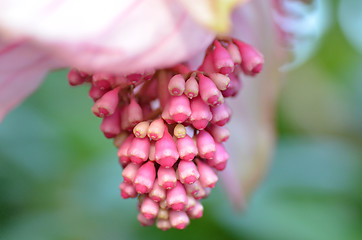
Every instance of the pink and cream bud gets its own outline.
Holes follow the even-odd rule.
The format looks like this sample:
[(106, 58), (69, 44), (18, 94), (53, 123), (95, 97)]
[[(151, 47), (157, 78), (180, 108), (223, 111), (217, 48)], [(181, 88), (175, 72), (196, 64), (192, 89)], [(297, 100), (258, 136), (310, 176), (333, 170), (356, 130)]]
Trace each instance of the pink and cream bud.
[(191, 115), (189, 119), (194, 127), (199, 130), (203, 130), (208, 124), (212, 118), (212, 114), (210, 110), (210, 107), (200, 98), (202, 97), (197, 97), (193, 99), (192, 99), (190, 104), (191, 108)]
[(186, 82), (184, 94), (190, 99), (191, 99), (198, 96), (199, 92), (199, 86), (197, 81), (193, 73)]
[(112, 115), (106, 116), (104, 117), (100, 126), (100, 129), (104, 134), (106, 138), (113, 138), (117, 136), (121, 131), (120, 120), (120, 114), (118, 109), (116, 109), (114, 113)]
[(190, 221), (187, 215), (184, 211), (180, 211), (170, 210), (169, 216), (169, 220), (171, 224), (171, 226), (177, 229), (183, 229), (188, 225)]
[(177, 168), (179, 178), (181, 183), (186, 184), (191, 184), (195, 182), (195, 181), (199, 179), (200, 175), (195, 164), (194, 165), (193, 161), (185, 161), (181, 160), (178, 165), (178, 170)]
[(137, 217), (138, 220), (142, 226), (152, 226), (154, 223), (155, 219), (148, 219), (141, 213), (139, 213)]
[(160, 118), (155, 120), (154, 120), (150, 125), (147, 132), (148, 137), (155, 141), (160, 139), (162, 138), (165, 131), (165, 124), (162, 118)]
[(213, 138), (207, 131), (203, 130), (199, 132), (196, 137), (196, 141), (199, 154), (200, 157), (203, 158), (208, 159), (212, 159), (214, 156), (216, 148), (214, 139)]
[(114, 113), (117, 107), (119, 102), (119, 98), (118, 94), (119, 90), (119, 87), (118, 87), (104, 94), (101, 98), (96, 101), (92, 108), (93, 113), (98, 117), (104, 118), (102, 117), (107, 116), (108, 116)]
[(177, 124), (174, 129), (174, 136), (177, 138), (184, 138), (186, 135), (186, 127), (185, 129), (184, 125), (180, 124)]
[(208, 164), (216, 169), (216, 170), (221, 171), (225, 169), (227, 162), (229, 158), (229, 155), (225, 149), (222, 143), (216, 143), (216, 149), (214, 158), (210, 160), (208, 160)]
[(223, 126), (230, 121), (231, 115), (232, 113), (230, 107), (225, 103), (219, 106), (215, 107), (211, 107), (211, 110), (213, 117), (211, 121), (213, 123), (219, 126)]
[(212, 168), (207, 164), (198, 159), (196, 162), (197, 162), (197, 165), (200, 176), (199, 180), (201, 184), (201, 186), (205, 188), (205, 187), (214, 188), (216, 183), (218, 180), (218, 178), (216, 174)]
[(133, 128), (133, 132), (135, 136), (135, 137), (140, 138), (145, 138), (147, 135), (148, 129), (150, 124), (149, 121), (144, 121), (139, 123)]
[(184, 95), (180, 95), (182, 96), (175, 96), (171, 97), (169, 104), (169, 113), (171, 117), (175, 122), (180, 123), (184, 122), (191, 114), (190, 102), (188, 98)]
[(145, 163), (140, 167), (134, 180), (134, 184), (135, 188), (138, 193), (143, 194), (150, 192), (153, 186), (155, 180), (156, 174), (155, 166), (154, 166), (153, 162), (149, 161)]
[(195, 204), (193, 208), (187, 211), (188, 216), (192, 219), (197, 219), (202, 217), (203, 216), (203, 212), (204, 208), (200, 201), (195, 201)]
[(183, 185), (178, 181), (175, 187), (167, 191), (167, 202), (168, 206), (172, 208), (174, 210), (179, 211), (183, 210), (185, 206), (187, 203), (187, 197), (185, 189)]
[(174, 76), (170, 79), (168, 86), (169, 93), (174, 96), (179, 96), (183, 94), (185, 90), (185, 81), (184, 77), (180, 74), (178, 74)]
[(234, 63), (228, 51), (221, 45), (219, 41), (215, 40), (214, 42), (213, 59), (214, 65), (218, 72), (219, 72), (222, 74), (230, 74), (234, 69)]
[(166, 189), (158, 184), (158, 179), (155, 179), (155, 181), (151, 191), (149, 192), (149, 196), (153, 201), (158, 202), (159, 202), (166, 199)]
[(142, 109), (135, 99), (136, 98), (132, 97), (130, 103), (127, 107), (127, 109), (128, 123), (129, 123), (132, 128), (143, 120), (143, 114)]
[(121, 196), (121, 197), (125, 199), (130, 198), (135, 198), (138, 194), (135, 189), (133, 185), (134, 184), (123, 182), (120, 184)]
[(242, 62), (241, 56), (239, 50), (237, 46), (231, 42), (230, 41), (227, 47), (227, 50), (230, 55), (231, 58), (234, 63), (234, 65), (239, 64)]
[(134, 138), (128, 150), (128, 155), (130, 159), (133, 163), (137, 163), (137, 164), (145, 162), (148, 158), (150, 145), (150, 140), (147, 138)]
[(167, 168), (160, 166), (157, 173), (158, 180), (158, 184), (164, 188), (167, 189), (171, 189), (175, 187), (176, 185), (177, 179), (175, 170), (172, 168)]
[(223, 103), (224, 99), (220, 91), (216, 86), (213, 81), (209, 78), (200, 73), (197, 75), (199, 79), (199, 87), (200, 95), (203, 101), (211, 106), (217, 106)]
[(171, 228), (172, 227), (170, 221), (167, 219), (160, 219), (158, 218), (156, 222), (156, 227), (164, 231), (165, 231)]
[(244, 73), (248, 75), (254, 75), (258, 73), (262, 70), (264, 61), (263, 56), (257, 49), (250, 45), (238, 40), (234, 39), (233, 40), (234, 44), (236, 44), (239, 49), (242, 60), (241, 65), (242, 68)]
[(133, 183), (138, 171), (140, 167), (140, 164), (130, 163), (123, 169), (122, 173), (123, 179), (124, 177), (124, 182), (129, 183)]
[(140, 208), (140, 212), (142, 213), (144, 217), (148, 219), (152, 219), (155, 218), (158, 214), (159, 208), (159, 204), (154, 201), (151, 198), (147, 197), (146, 196), (142, 203)]
[(176, 143), (178, 152), (181, 159), (187, 161), (192, 161), (194, 158), (198, 153), (197, 147), (196, 147), (195, 143), (191, 137), (187, 135), (186, 134), (184, 138), (179, 138)]
[(162, 138), (155, 142), (155, 158), (157, 163), (166, 168), (172, 167), (179, 157), (178, 151), (177, 150), (176, 145), (173, 139), (166, 128), (165, 129), (164, 134)]
[(220, 73), (213, 73), (209, 74), (210, 79), (213, 81), (216, 86), (220, 91), (225, 90), (229, 87), (230, 83), (230, 78), (227, 76)]
[(224, 126), (220, 126), (213, 124), (211, 124), (207, 129), (212, 136), (214, 138), (215, 142), (225, 142), (229, 139), (230, 133), (230, 131)]

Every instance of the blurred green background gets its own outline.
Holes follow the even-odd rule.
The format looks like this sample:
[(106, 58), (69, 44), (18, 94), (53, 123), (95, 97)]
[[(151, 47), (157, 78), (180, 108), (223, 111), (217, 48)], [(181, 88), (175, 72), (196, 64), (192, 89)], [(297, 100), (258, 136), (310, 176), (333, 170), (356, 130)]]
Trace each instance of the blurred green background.
[(142, 228), (136, 220), (136, 200), (122, 200), (119, 195), (118, 185), (121, 179), (121, 169), (117, 163), (116, 150), (110, 141), (106, 140), (98, 129), (100, 122), (90, 111), (91, 101), (87, 95), (87, 87), (69, 88), (66, 79), (66, 71), (52, 73), (38, 91), (19, 107), (8, 115), (0, 126), (0, 239), (169, 239), (234, 239), (267, 240), (362, 240), (362, 71), (362, 56), (348, 42), (337, 21), (337, 0), (331, 9), (330, 26), (316, 52), (307, 63), (288, 73), (278, 105), (278, 123), (279, 140), (274, 161), (266, 179), (251, 197), (248, 208), (242, 213), (234, 211), (219, 186), (213, 192), (208, 199), (204, 200), (205, 210), (203, 219), (194, 220), (184, 231), (171, 230), (164, 233), (154, 227)]

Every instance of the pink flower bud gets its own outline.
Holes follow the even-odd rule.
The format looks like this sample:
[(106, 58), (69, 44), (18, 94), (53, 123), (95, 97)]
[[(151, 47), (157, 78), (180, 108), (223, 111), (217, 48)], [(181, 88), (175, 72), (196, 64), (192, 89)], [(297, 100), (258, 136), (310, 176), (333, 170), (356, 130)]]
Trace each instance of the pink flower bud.
[(178, 170), (177, 168), (179, 178), (181, 183), (186, 184), (191, 184), (198, 180), (200, 176), (196, 166), (192, 161), (180, 161), (178, 165)]
[(229, 158), (229, 155), (222, 144), (223, 143), (216, 143), (216, 149), (215, 154), (213, 159), (209, 160), (208, 159), (208, 164), (216, 169), (216, 170), (221, 171), (225, 169), (227, 162)]
[(250, 45), (238, 40), (234, 39), (233, 40), (234, 44), (236, 44), (239, 49), (240, 53), (242, 59), (241, 66), (245, 74), (250, 75), (254, 75), (258, 73), (262, 70), (264, 61), (263, 56), (257, 49)]
[(212, 106), (217, 106), (223, 103), (224, 99), (220, 91), (216, 86), (213, 81), (209, 78), (200, 73), (197, 75), (199, 79), (199, 87), (200, 95), (204, 102)]
[(230, 81), (230, 83), (227, 89), (223, 91), (222, 92), (223, 96), (226, 97), (235, 97), (238, 93), (240, 90), (242, 86), (242, 81), (240, 80), (240, 76), (236, 76), (235, 74), (231, 74), (229, 75)]
[(124, 177), (124, 182), (129, 183), (133, 183), (139, 169), (141, 165), (140, 164), (130, 163), (123, 169), (122, 173), (123, 179)]
[(220, 73), (213, 73), (209, 74), (210, 79), (213, 81), (216, 86), (220, 91), (225, 90), (229, 87), (230, 83), (230, 78), (227, 76)]
[(193, 195), (191, 196), (195, 196), (195, 194), (197, 194), (200, 190), (202, 188), (200, 183), (198, 180), (196, 181), (192, 184), (186, 184), (185, 187), (187, 193)]
[(190, 136), (187, 135), (183, 138), (179, 138), (176, 143), (178, 152), (181, 159), (187, 161), (192, 161), (194, 158), (198, 153), (197, 147), (196, 146), (193, 140)]
[(77, 69), (73, 68), (68, 72), (68, 76), (67, 74), (68, 81), (71, 86), (75, 86), (83, 84), (85, 81), (85, 77), (82, 77), (80, 73)]
[(214, 188), (216, 183), (218, 180), (218, 178), (216, 174), (212, 168), (207, 164), (198, 159), (197, 159), (196, 163), (197, 163), (198, 170), (200, 174), (200, 176), (199, 180), (203, 188), (207, 187)]
[(162, 166), (167, 168), (172, 167), (179, 157), (178, 150), (177, 152), (176, 145), (173, 139), (166, 128), (165, 129), (164, 134), (162, 138), (155, 142), (155, 154), (156, 162)]
[(120, 119), (120, 114), (118, 109), (116, 109), (114, 113), (112, 115), (106, 116), (104, 117), (100, 126), (100, 129), (104, 134), (106, 138), (113, 138), (121, 132)]
[(212, 159), (214, 156), (216, 148), (215, 146), (215, 142), (213, 138), (207, 131), (203, 130), (199, 132), (196, 137), (196, 141), (199, 154), (200, 157), (203, 158), (208, 159)]
[(122, 165), (126, 164), (130, 162), (130, 159), (128, 154), (128, 150), (131, 145), (132, 141), (134, 137), (131, 133), (122, 144), (119, 149), (117, 153), (117, 156), (118, 154), (120, 164)]
[(211, 51), (207, 51), (203, 62), (201, 66), (200, 66), (198, 70), (200, 71), (212, 73), (213, 72), (217, 72), (217, 71), (214, 66), (214, 62), (213, 55)]
[(185, 207), (185, 211), (188, 212), (194, 208), (196, 204), (196, 202), (195, 198), (189, 195), (187, 195), (187, 200), (188, 198), (187, 205)]
[(136, 98), (132, 97), (130, 103), (127, 108), (128, 121), (131, 126), (132, 127), (133, 127), (137, 124), (143, 120), (143, 116), (142, 109), (135, 99)]
[(163, 120), (165, 120), (167, 124), (171, 124), (175, 123), (175, 122), (171, 116), (169, 111), (170, 107), (170, 105), (171, 104), (167, 103), (164, 108), (162, 112), (162, 116), (161, 116)]
[(158, 184), (164, 188), (166, 189), (170, 189), (175, 187), (176, 185), (177, 179), (175, 171), (173, 168), (165, 168), (161, 166), (160, 166), (157, 173), (158, 179)]
[(144, 215), (144, 217), (148, 219), (152, 219), (156, 217), (158, 213), (159, 209), (159, 207), (158, 203), (154, 202), (151, 198), (147, 197), (143, 200), (143, 201), (140, 208), (140, 212)]
[(226, 142), (228, 140), (230, 135), (230, 131), (224, 126), (219, 126), (212, 124), (207, 129), (212, 136), (216, 142)]
[(180, 123), (184, 122), (191, 114), (191, 111), (189, 99), (184, 95), (180, 95), (182, 96), (175, 96), (171, 97), (169, 105), (169, 111), (170, 115), (175, 122)]
[(139, 123), (133, 128), (133, 132), (135, 136), (135, 137), (140, 138), (145, 138), (147, 135), (148, 130), (150, 123), (148, 121), (144, 121)]
[(191, 75), (189, 79), (186, 81), (184, 94), (190, 99), (191, 99), (198, 96), (199, 92), (199, 86), (197, 81), (194, 75)]
[(162, 201), (162, 200), (166, 199), (166, 192), (165, 188), (161, 187), (158, 183), (158, 179), (155, 179), (155, 181), (151, 191), (150, 190), (149, 196), (153, 201), (158, 202)]
[(138, 195), (133, 185), (134, 184), (123, 182), (120, 184), (121, 196), (121, 197), (125, 199), (130, 198), (134, 198)]
[(149, 151), (150, 145), (150, 140), (147, 138), (134, 138), (132, 141), (130, 148), (128, 150), (128, 155), (133, 163), (140, 163), (145, 162), (148, 158)]
[(168, 89), (171, 95), (175, 96), (179, 96), (182, 95), (185, 89), (185, 81), (184, 77), (180, 74), (178, 74), (174, 76), (170, 79), (168, 86)]
[(160, 118), (155, 120), (154, 120), (150, 125), (147, 133), (148, 137), (155, 141), (161, 139), (163, 136), (165, 129), (165, 124), (162, 118)]
[(191, 115), (189, 119), (194, 127), (199, 130), (203, 130), (208, 124), (209, 122), (212, 118), (212, 114), (210, 110), (210, 107), (200, 98), (202, 97), (197, 97), (193, 99), (192, 99), (190, 104), (191, 108)]
[(104, 89), (106, 90), (111, 89), (115, 82), (115, 77), (109, 74), (103, 73), (95, 73), (92, 78), (92, 82), (94, 86), (98, 87), (100, 89)]
[(127, 87), (129, 85), (128, 82), (127, 78), (123, 76), (115, 76), (114, 80), (115, 79), (114, 85), (116, 86), (120, 86), (122, 88)]
[(190, 221), (187, 215), (184, 211), (178, 211), (170, 210), (169, 216), (169, 220), (171, 224), (171, 226), (177, 229), (183, 229), (188, 225)]
[(101, 98), (96, 101), (92, 108), (93, 113), (98, 117), (104, 118), (102, 117), (107, 116), (108, 116), (114, 113), (118, 105), (119, 101), (118, 93), (119, 91), (119, 87), (105, 93)]
[(152, 226), (154, 223), (155, 219), (148, 219), (141, 213), (139, 213), (137, 217), (138, 220), (142, 226)]
[(214, 65), (218, 72), (222, 73), (223, 74), (230, 74), (234, 69), (234, 63), (228, 51), (221, 45), (219, 41), (215, 40), (214, 42), (213, 59)]
[(201, 218), (203, 215), (203, 210), (204, 210), (203, 206), (200, 201), (196, 201), (195, 204), (195, 206), (191, 209), (187, 211), (188, 216), (192, 219), (194, 219)]
[(230, 107), (225, 103), (219, 106), (215, 107), (211, 107), (211, 110), (213, 117), (211, 121), (213, 123), (219, 126), (223, 126), (228, 122), (229, 122), (232, 113)]
[(156, 222), (157, 229), (158, 228), (164, 231), (165, 231), (171, 228), (172, 227), (170, 221), (167, 219), (160, 219), (158, 218)]
[(172, 208), (174, 210), (179, 211), (183, 210), (185, 206), (187, 203), (187, 197), (185, 189), (183, 185), (178, 181), (175, 187), (167, 191), (167, 202), (168, 206)]
[(227, 50), (230, 55), (231, 58), (234, 63), (234, 65), (236, 64), (240, 64), (242, 60), (241, 57), (239, 50), (237, 46), (231, 42), (228, 45)]
[(153, 162), (149, 161), (145, 163), (140, 167), (134, 180), (134, 185), (138, 193), (143, 194), (148, 193), (152, 188), (155, 180), (156, 174), (155, 166), (154, 166)]
[(89, 96), (95, 101), (96, 101), (101, 98), (104, 94), (108, 92), (108, 90), (103, 90), (98, 88), (93, 85), (91, 85), (91, 87), (89, 91)]
[(204, 187), (200, 186), (202, 185), (200, 183), (199, 190), (193, 194), (191, 195), (197, 200), (201, 200), (199, 199), (205, 198), (207, 197), (207, 193)]

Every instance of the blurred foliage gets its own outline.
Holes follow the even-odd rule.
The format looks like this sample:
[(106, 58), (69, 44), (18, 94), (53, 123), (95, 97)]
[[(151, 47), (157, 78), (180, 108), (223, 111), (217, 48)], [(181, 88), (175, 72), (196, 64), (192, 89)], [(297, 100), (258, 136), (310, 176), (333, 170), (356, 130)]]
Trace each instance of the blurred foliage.
[[(154, 228), (142, 228), (136, 220), (136, 200), (123, 200), (119, 197), (118, 186), (121, 179), (121, 172), (117, 160), (115, 147), (97, 130), (100, 122), (90, 111), (91, 102), (84, 87), (71, 88), (67, 85), (65, 70), (50, 75), (40, 89), (18, 108), (9, 114), (0, 127), (0, 239), (158, 239), (210, 239), (287, 240), (362, 240), (362, 68), (362, 58), (347, 42), (334, 17), (330, 29), (324, 37), (318, 50), (310, 61), (286, 76), (278, 108), (278, 119), (279, 145), (270, 172), (260, 187), (250, 199), (249, 205), (244, 212), (235, 212), (218, 186), (205, 202), (204, 218), (192, 221), (191, 225), (183, 231), (174, 230), (163, 232)], [(336, 8), (332, 10), (335, 17)]]

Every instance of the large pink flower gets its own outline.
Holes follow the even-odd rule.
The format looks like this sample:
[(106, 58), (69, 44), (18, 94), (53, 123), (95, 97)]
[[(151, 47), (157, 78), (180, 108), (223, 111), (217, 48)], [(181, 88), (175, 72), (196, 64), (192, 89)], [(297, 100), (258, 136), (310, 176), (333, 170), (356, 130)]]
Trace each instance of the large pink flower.
[[(37, 88), (49, 71), (56, 68), (73, 67), (89, 72), (105, 72), (113, 74), (125, 74), (148, 71), (172, 66), (178, 63), (187, 61), (191, 64), (200, 64), (200, 55), (210, 44), (217, 34), (230, 32), (233, 36), (257, 46), (265, 56), (266, 67), (262, 74), (256, 79), (244, 81), (243, 91), (233, 103), (234, 118), (231, 124), (233, 134), (228, 148), (233, 159), (224, 174), (226, 188), (238, 205), (243, 203), (245, 194), (251, 190), (263, 175), (268, 164), (274, 143), (274, 130), (273, 125), (275, 105), (278, 89), (278, 70), (285, 56), (284, 51), (277, 45), (283, 30), (274, 20), (275, 14), (285, 14), (283, 1), (254, 0), (250, 1), (220, 0), (215, 1), (205, 0), (196, 1), (186, 0), (155, 0), (151, 1), (139, 0), (107, 0), (97, 1), (43, 0), (35, 1), (13, 0), (0, 0), (0, 122), (6, 113), (17, 105)], [(230, 19), (230, 12), (234, 8), (233, 15)]]

